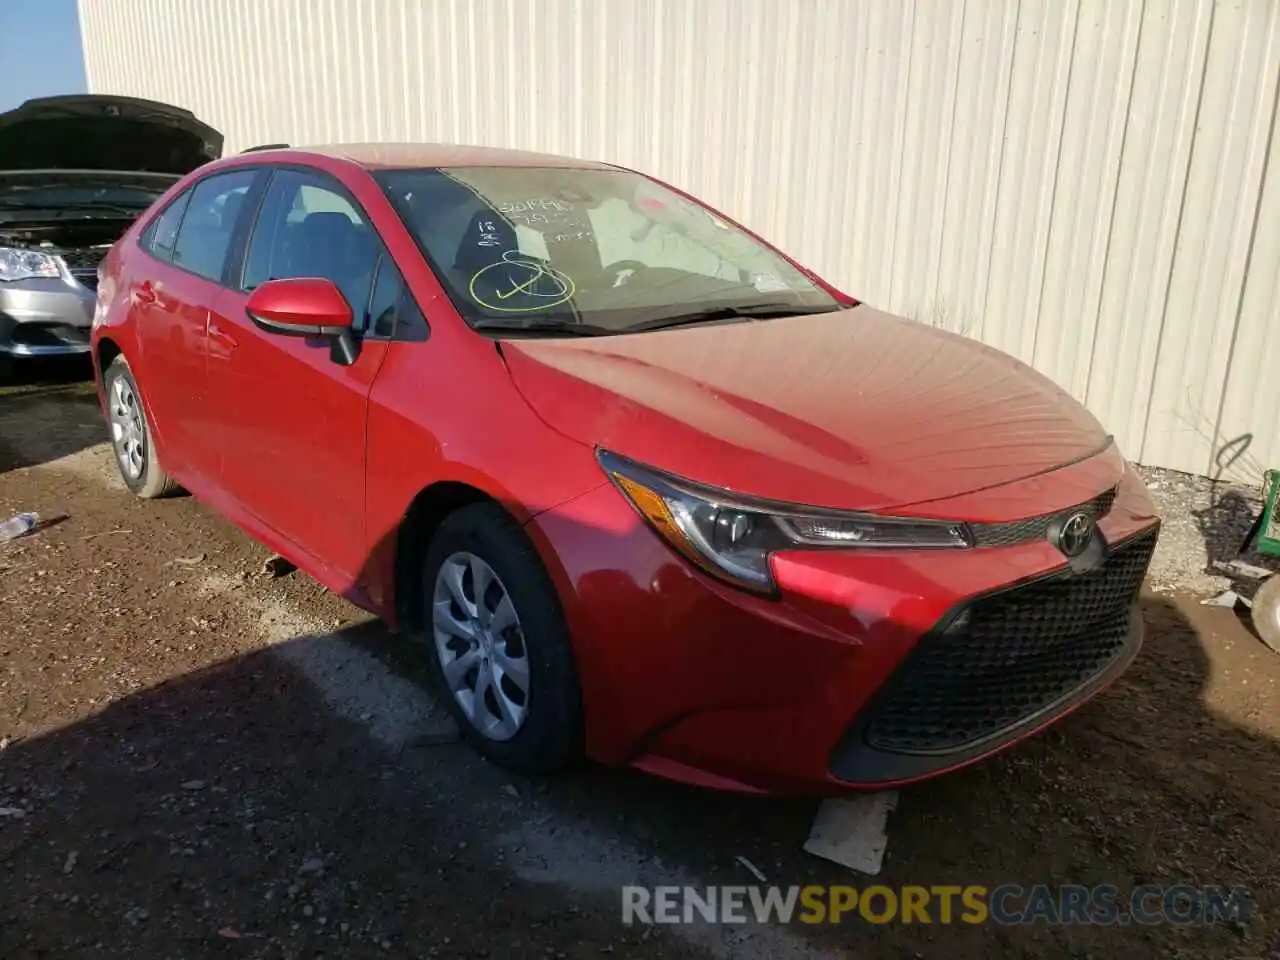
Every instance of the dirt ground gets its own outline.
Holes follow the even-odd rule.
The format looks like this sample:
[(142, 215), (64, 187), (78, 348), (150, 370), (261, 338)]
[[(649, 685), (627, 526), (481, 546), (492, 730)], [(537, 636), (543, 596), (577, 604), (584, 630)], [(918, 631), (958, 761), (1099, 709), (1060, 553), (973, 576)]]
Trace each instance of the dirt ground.
[(1149, 641), (1135, 666), (1109, 691), (1041, 737), (976, 768), (903, 792), (890, 824), (885, 885), (1041, 883), (1239, 885), (1251, 890), (1251, 920), (1244, 925), (1023, 927), (883, 925), (628, 928), (620, 920), (621, 884), (754, 884), (737, 857), (745, 857), (775, 884), (867, 883), (867, 879), (802, 853), (815, 803), (727, 796), (687, 789), (634, 774), (589, 768), (547, 781), (513, 780), (456, 743), (436, 743), (440, 717), (423, 685), (423, 655), (299, 573), (275, 579), (260, 572), (266, 551), (190, 498), (138, 503), (119, 484), (83, 369), (56, 369), (0, 394), (0, 519), (20, 510), (38, 510), (46, 524), (37, 534), (0, 548), (0, 958), (624, 957), (1093, 958), (1280, 958), (1280, 663), (1230, 610), (1203, 606), (1193, 597), (1144, 596)]

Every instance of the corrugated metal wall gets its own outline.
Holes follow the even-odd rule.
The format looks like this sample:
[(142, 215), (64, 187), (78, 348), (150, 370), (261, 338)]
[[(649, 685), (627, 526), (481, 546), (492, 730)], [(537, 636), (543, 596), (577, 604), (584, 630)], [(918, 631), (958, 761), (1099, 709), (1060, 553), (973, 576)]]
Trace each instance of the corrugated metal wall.
[(1252, 464), (1280, 464), (1280, 289), (1280, 163), (1272, 154), (1280, 86), (1280, 0), (423, 0), (79, 0), (90, 90), (145, 96), (182, 104), (227, 133), (231, 150), (257, 143), (411, 139), (505, 145), (588, 156), (639, 168), (690, 189), (765, 234), (849, 291), (873, 304), (973, 335), (1035, 364), (1088, 403), (1137, 461), (1205, 473), (1224, 442), (1250, 433)]

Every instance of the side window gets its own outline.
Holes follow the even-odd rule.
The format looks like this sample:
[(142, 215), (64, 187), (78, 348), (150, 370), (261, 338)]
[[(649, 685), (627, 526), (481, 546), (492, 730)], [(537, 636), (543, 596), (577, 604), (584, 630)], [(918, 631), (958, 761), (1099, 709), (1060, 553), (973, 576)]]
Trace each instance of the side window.
[(286, 169), (274, 173), (249, 240), (242, 285), (248, 291), (268, 280), (302, 277), (322, 277), (332, 280), (350, 303), (357, 328), (363, 329), (379, 246), (374, 232), (339, 187), (322, 174)]
[(303, 182), (299, 186), (295, 194), (288, 218), (289, 223), (301, 222), (308, 214), (322, 212), (334, 212), (341, 213), (353, 223), (359, 225), (364, 221), (353, 205), (342, 195), (311, 183)]
[(172, 258), (178, 230), (191, 195), (192, 190), (188, 189), (173, 201), (149, 227), (143, 245), (154, 257), (168, 263)]
[(253, 168), (214, 175), (200, 182), (194, 187), (177, 235), (173, 257), (174, 264), (208, 279), (220, 282), (242, 202), (257, 173)]

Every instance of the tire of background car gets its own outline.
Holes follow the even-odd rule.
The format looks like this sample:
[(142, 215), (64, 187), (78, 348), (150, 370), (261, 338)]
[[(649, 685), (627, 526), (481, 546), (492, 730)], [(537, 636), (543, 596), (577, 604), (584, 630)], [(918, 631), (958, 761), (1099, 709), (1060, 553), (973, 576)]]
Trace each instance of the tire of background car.
[[(117, 356), (104, 373), (104, 389), (113, 448), (118, 468), (127, 487), (140, 498), (151, 499), (167, 496), (179, 490), (179, 485), (165, 474), (157, 459), (142, 394), (127, 362), (123, 356)], [(137, 467), (126, 467), (126, 462)], [(139, 446), (132, 446), (134, 440)]]
[(1265, 580), (1255, 593), (1251, 610), (1251, 619), (1254, 627), (1260, 638), (1275, 652), (1280, 653), (1280, 574), (1272, 576)]
[(0, 353), (0, 384), (7, 383), (14, 378), (16, 367), (16, 362), (12, 355), (5, 353)]
[[(581, 697), (568, 628), (553, 584), (531, 542), (514, 519), (495, 503), (479, 503), (459, 509), (444, 520), (429, 544), (423, 566), (422, 591), (424, 637), (429, 648), (434, 679), (463, 737), (483, 756), (500, 767), (527, 774), (548, 774), (573, 764), (582, 754), (582, 718)], [(524, 682), (524, 711), (512, 734), (510, 722), (522, 678)], [(499, 693), (506, 697), (506, 728), (501, 728)], [(478, 605), (476, 596), (477, 574), (486, 584)], [(487, 669), (488, 687), (478, 680)], [(469, 689), (471, 708), (463, 706)], [(470, 649), (470, 667), (462, 660)]]

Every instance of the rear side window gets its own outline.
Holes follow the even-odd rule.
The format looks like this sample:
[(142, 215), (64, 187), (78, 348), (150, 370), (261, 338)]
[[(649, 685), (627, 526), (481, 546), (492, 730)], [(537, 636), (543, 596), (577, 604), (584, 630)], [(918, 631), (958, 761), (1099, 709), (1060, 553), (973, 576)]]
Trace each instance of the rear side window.
[(168, 205), (164, 212), (149, 226), (143, 245), (152, 255), (165, 262), (171, 261), (180, 224), (191, 195), (191, 190), (187, 190)]
[(190, 198), (177, 235), (173, 256), (173, 264), (213, 281), (221, 281), (242, 203), (257, 174), (257, 170), (247, 169), (218, 174), (203, 180), (190, 191)]
[(352, 308), (355, 327), (364, 330), (375, 266), (380, 247), (372, 227), (339, 186), (322, 174), (290, 169), (277, 170), (268, 187), (251, 235), (244, 266), (243, 289), (250, 290), (269, 280), (319, 276), (334, 281)]

